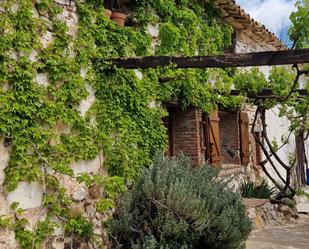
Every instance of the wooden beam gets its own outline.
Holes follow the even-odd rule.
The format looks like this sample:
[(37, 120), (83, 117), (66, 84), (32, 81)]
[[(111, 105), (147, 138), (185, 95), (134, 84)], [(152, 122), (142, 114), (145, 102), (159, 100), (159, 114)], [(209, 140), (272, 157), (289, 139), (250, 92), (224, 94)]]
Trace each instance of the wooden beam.
[[(264, 88), (258, 93), (251, 92), (247, 92), (247, 96), (250, 98), (268, 99), (275, 98), (280, 98), (280, 96), (273, 94), (273, 93), (272, 89)], [(309, 94), (307, 90), (305, 89), (296, 89), (292, 92), (300, 94), (299, 95), (299, 97), (307, 97)], [(231, 90), (230, 93), (231, 96), (238, 96), (240, 95), (240, 91), (238, 90)]]
[(128, 69), (147, 68), (155, 68), (161, 66), (168, 66), (173, 63), (178, 68), (215, 68), (238, 67), (261, 66), (284, 65), (302, 63), (309, 63), (309, 49), (300, 49), (298, 50), (268, 51), (266, 52), (242, 53), (236, 53), (214, 56), (196, 56), (188, 57), (166, 56), (153, 56), (143, 57), (123, 58), (113, 59), (112, 62), (115, 66)]

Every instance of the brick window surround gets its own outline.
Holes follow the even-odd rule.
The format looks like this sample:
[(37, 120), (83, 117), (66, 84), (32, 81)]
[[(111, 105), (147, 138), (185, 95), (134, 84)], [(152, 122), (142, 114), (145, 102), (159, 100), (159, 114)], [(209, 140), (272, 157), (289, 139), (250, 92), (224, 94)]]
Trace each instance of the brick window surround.
[[(244, 113), (219, 111), (213, 117), (210, 113), (210, 116), (203, 115), (200, 109), (194, 107), (190, 107), (184, 110), (178, 106), (168, 106), (167, 108), (169, 115), (163, 121), (167, 131), (169, 146), (166, 154), (171, 157), (179, 155), (182, 153), (190, 158), (195, 166), (203, 165), (207, 161), (214, 166), (220, 166), (225, 164), (242, 165), (244, 161), (244, 148), (248, 148), (249, 142), (246, 138), (245, 146), (242, 145), (244, 124), (249, 125), (242, 118)], [(214, 147), (214, 142), (211, 138), (214, 126), (209, 128), (209, 126), (217, 124), (218, 130), (214, 133), (218, 134), (217, 143)], [(214, 153), (214, 149), (219, 149), (218, 154)], [(244, 165), (248, 164), (246, 161)], [(215, 158), (217, 160), (211, 160)]]

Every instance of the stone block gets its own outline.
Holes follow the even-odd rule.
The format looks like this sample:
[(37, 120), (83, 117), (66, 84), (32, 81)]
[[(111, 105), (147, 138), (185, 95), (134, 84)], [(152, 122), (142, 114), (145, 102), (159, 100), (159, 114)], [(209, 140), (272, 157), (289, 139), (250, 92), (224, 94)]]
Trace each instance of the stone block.
[(77, 215), (84, 214), (85, 210), (84, 208), (84, 204), (81, 202), (73, 202), (72, 207), (71, 205), (71, 210), (73, 215)]
[(86, 79), (87, 74), (88, 70), (87, 68), (83, 67), (81, 67), (80, 72), (81, 77), (84, 79)]
[(33, 208), (25, 210), (20, 214), (17, 215), (18, 219), (26, 219), (28, 222), (26, 226), (26, 229), (33, 230), (38, 222), (41, 221), (43, 221), (46, 217), (47, 210), (41, 207), (37, 207), (39, 208)]
[(90, 219), (93, 219), (96, 213), (96, 209), (95, 205), (89, 202), (86, 202), (84, 205), (85, 210), (87, 214)]
[(43, 190), (40, 184), (34, 182), (30, 184), (31, 183), (24, 182), (20, 182), (15, 190), (9, 193), (8, 194), (7, 199), (10, 206), (13, 202), (17, 202), (19, 203), (19, 207), (23, 209), (27, 209), (39, 207), (43, 204), (42, 203)]
[(8, 229), (4, 230), (1, 230), (0, 233), (0, 248), (3, 249), (12, 249), (21, 248), (18, 245), (17, 241), (15, 239), (15, 235), (13, 231)]
[(153, 38), (157, 38), (159, 35), (159, 29), (158, 25), (149, 25), (147, 28), (147, 30), (148, 34), (152, 36)]
[(40, 85), (46, 87), (49, 85), (48, 74), (46, 73), (38, 73), (35, 78), (36, 82)]
[(10, 213), (10, 208), (7, 200), (5, 195), (1, 189), (0, 187), (0, 216), (7, 215)]
[(65, 248), (64, 241), (64, 236), (62, 235), (58, 236), (56, 236), (49, 238), (48, 238), (42, 248), (51, 249), (63, 249)]
[(141, 80), (143, 79), (143, 75), (142, 72), (136, 69), (133, 70), (138, 79)]
[(61, 5), (70, 5), (71, 1), (72, 0), (55, 0), (55, 2)]
[(59, 181), (59, 185), (64, 188), (65, 188), (66, 192), (66, 193), (68, 196), (72, 196), (74, 192), (78, 186), (82, 186), (77, 183), (75, 179), (71, 178), (71, 177), (66, 175), (62, 175), (58, 174), (57, 177)]
[(43, 48), (47, 48), (49, 44), (53, 41), (53, 34), (51, 32), (47, 31), (42, 35), (41, 39), (40, 37), (40, 41), (42, 44)]
[(38, 54), (39, 53), (35, 50), (32, 50), (31, 54), (29, 55), (29, 59), (32, 63), (33, 62), (37, 61), (37, 58), (36, 58)]
[(76, 187), (72, 195), (72, 200), (78, 202), (82, 201), (86, 198), (88, 194), (88, 189), (87, 191), (86, 187), (78, 187), (80, 186)]
[(303, 203), (298, 203), (296, 207), (297, 211), (297, 212), (302, 213), (309, 213), (309, 202), (301, 202)]
[(103, 157), (102, 155), (98, 155), (95, 159), (91, 160), (83, 160), (72, 164), (71, 167), (74, 173), (74, 175), (77, 175), (81, 173), (90, 173), (95, 174), (99, 173), (101, 165), (103, 161)]

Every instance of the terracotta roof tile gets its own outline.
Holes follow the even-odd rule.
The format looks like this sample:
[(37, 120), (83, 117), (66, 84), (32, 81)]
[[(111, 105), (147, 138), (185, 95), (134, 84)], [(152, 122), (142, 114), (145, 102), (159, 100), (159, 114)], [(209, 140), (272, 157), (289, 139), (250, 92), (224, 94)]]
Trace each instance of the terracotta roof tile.
[(223, 15), (223, 19), (233, 26), (236, 30), (244, 30), (258, 37), (262, 41), (268, 45), (270, 45), (280, 50), (284, 50), (288, 47), (282, 43), (276, 36), (275, 34), (268, 30), (265, 26), (251, 18), (250, 15), (245, 12), (240, 6), (236, 4), (234, 0), (214, 0), (215, 4), (221, 11)]

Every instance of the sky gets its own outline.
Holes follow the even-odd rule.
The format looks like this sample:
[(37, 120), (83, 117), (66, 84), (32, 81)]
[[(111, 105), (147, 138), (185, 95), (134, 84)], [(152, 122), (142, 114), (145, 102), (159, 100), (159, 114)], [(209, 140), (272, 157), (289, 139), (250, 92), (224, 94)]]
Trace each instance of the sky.
[(296, 0), (236, 0), (236, 3), (240, 5), (251, 17), (263, 24), (271, 31), (275, 33), (282, 41), (286, 43), (290, 43), (287, 33), (290, 24), (289, 17), (292, 11), (295, 10), (294, 4), (296, 3)]

